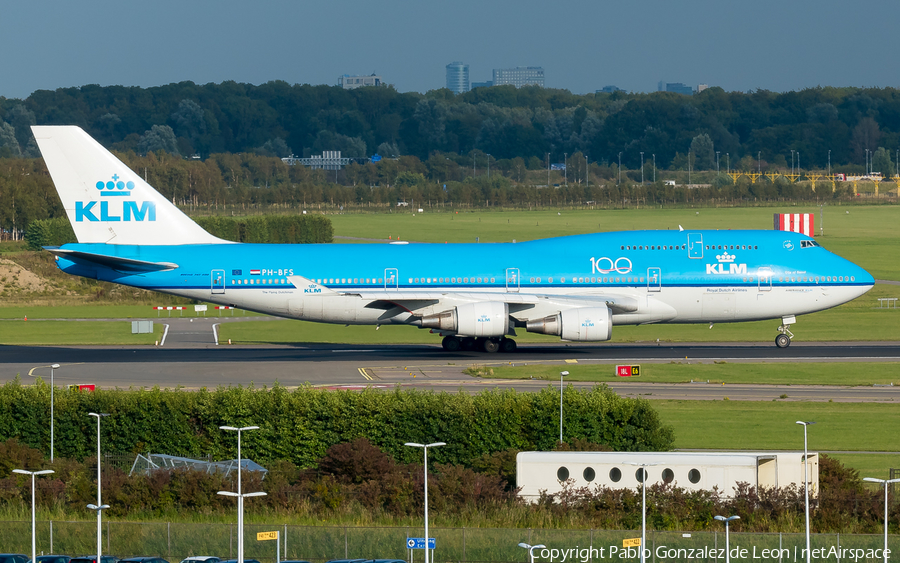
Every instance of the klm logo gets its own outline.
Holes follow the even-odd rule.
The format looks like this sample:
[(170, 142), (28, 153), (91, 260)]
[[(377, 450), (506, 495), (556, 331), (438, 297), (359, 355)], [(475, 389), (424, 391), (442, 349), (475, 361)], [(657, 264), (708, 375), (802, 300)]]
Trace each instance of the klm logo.
[[(747, 275), (747, 266), (745, 263), (739, 264), (734, 264), (735, 256), (725, 252), (724, 254), (716, 256), (718, 263), (716, 264), (706, 264), (706, 273), (716, 275)], [(727, 263), (728, 269), (725, 269)]]
[(134, 183), (121, 181), (117, 175), (113, 175), (111, 181), (98, 181), (96, 185), (101, 198), (116, 198), (97, 201), (75, 201), (76, 222), (117, 222), (121, 221), (130, 222), (156, 221), (156, 208), (155, 203), (146, 201), (140, 202), (129, 200), (116, 201), (120, 198), (129, 198), (135, 187)]
[(478, 318), (477, 317), (476, 322), (481, 323), (487, 323), (491, 322), (491, 317), (485, 314), (483, 314)]

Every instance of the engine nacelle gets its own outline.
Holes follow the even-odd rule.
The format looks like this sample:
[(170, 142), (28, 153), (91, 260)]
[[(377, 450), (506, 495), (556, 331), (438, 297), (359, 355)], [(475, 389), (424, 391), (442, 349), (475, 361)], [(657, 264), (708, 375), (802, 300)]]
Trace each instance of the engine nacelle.
[(468, 336), (481, 337), (494, 337), (506, 335), (509, 329), (509, 323), (508, 304), (499, 302), (476, 302), (462, 305), (450, 310), (433, 315), (422, 317), (422, 327), (430, 328)]
[(577, 341), (605, 341), (611, 339), (612, 321), (612, 315), (608, 307), (587, 307), (566, 310), (544, 318), (527, 321), (526, 331), (559, 336), (564, 340)]

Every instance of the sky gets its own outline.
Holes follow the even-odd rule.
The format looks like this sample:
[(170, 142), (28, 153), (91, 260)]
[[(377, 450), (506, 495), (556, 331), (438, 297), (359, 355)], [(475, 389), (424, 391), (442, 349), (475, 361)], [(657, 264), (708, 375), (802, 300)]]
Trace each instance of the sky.
[(278, 79), (293, 84), (336, 84), (341, 74), (377, 74), (399, 91), (424, 92), (446, 86), (445, 66), (455, 60), (469, 64), (471, 81), (490, 81), (493, 68), (540, 65), (545, 71), (545, 86), (585, 94), (611, 84), (635, 93), (655, 91), (659, 81), (719, 86), (728, 91), (768, 90), (780, 92), (822, 86), (900, 87), (900, 1), (872, 0), (863, 4), (833, 0), (724, 0), (552, 0), (457, 0), (450, 2), (399, 0), (254, 0), (155, 0), (148, 2), (93, 0), (0, 0), (0, 53), (0, 97), (25, 98), (34, 91), (95, 84), (150, 87), (187, 80), (200, 84), (230, 80), (258, 84)]

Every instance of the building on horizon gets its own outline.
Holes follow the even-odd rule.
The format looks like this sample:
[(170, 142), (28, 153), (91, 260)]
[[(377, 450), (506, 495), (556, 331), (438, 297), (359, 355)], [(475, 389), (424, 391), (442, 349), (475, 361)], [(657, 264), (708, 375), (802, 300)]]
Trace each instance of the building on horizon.
[(600, 89), (595, 91), (595, 93), (608, 93), (621, 92), (625, 92), (625, 90), (618, 87), (614, 85), (607, 85)]
[(517, 88), (528, 85), (544, 87), (545, 83), (544, 70), (542, 67), (520, 67), (500, 69), (493, 69), (493, 86), (506, 85), (512, 85)]
[(338, 85), (344, 89), (349, 90), (369, 86), (380, 86), (384, 85), (382, 77), (374, 74), (363, 76), (358, 75), (354, 76), (345, 74), (340, 77)]
[(688, 96), (693, 95), (694, 89), (690, 86), (686, 85), (683, 83), (666, 83), (662, 81), (659, 81), (658, 86), (658, 91), (672, 92)]
[(446, 87), (456, 94), (461, 94), (470, 91), (469, 72), (469, 65), (457, 61), (446, 65)]
[(482, 82), (472, 82), (471, 85), (470, 89), (489, 87), (493, 87), (493, 82), (491, 81), (486, 81)]

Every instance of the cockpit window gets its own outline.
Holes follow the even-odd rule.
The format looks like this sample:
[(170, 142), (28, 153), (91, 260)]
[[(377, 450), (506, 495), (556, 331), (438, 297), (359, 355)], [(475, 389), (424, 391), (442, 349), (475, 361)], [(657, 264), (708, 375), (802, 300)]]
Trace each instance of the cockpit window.
[(818, 247), (820, 246), (816, 241), (812, 240), (802, 240), (801, 243), (801, 248)]

